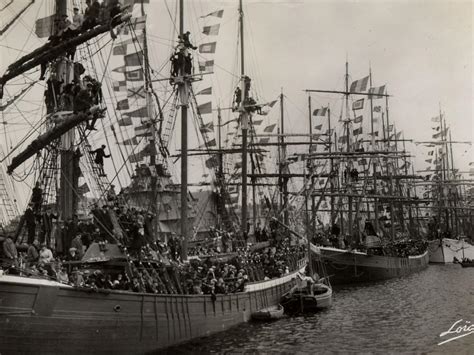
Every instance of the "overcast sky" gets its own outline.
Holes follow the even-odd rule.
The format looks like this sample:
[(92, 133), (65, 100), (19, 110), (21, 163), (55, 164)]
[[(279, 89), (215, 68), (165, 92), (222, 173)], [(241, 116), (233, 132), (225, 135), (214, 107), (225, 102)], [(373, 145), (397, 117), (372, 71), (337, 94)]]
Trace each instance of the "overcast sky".
[[(250, 1), (244, 1), (245, 21), (246, 67), (260, 98), (268, 101), (277, 97), (282, 89), (287, 97), (288, 129), (294, 132), (307, 131), (307, 96), (302, 90), (310, 88), (343, 90), (346, 57), (349, 62), (349, 73), (352, 81), (366, 76), (371, 66), (375, 86), (386, 84), (390, 95), (390, 118), (405, 135), (416, 140), (429, 140), (432, 133), (430, 117), (438, 115), (440, 105), (453, 132), (453, 140), (473, 141), (472, 76), (472, 1), (348, 1), (344, 0), (320, 1), (315, 0), (297, 1)], [(219, 102), (228, 104), (239, 74), (236, 58), (237, 31), (237, 1), (221, 1), (187, 0), (186, 4), (187, 28), (192, 31), (193, 39), (198, 45), (210, 40), (199, 33), (203, 24), (221, 23), (221, 32), (217, 38), (215, 77), (210, 82), (220, 96)], [(37, 1), (17, 24), (0, 38), (1, 52), (0, 72), (4, 70), (19, 54), (36, 47), (41, 43), (31, 32), (34, 20), (49, 13), (52, 8), (52, 1)], [(147, 9), (152, 65), (156, 71), (167, 61), (172, 49), (173, 25), (169, 14), (174, 14), (175, 6), (171, 1), (152, 0)], [(466, 171), (468, 162), (474, 159), (473, 150), (466, 145), (455, 146), (456, 165)], [(337, 112), (339, 103), (327, 95), (312, 95), (313, 107), (331, 103), (332, 111)], [(35, 88), (36, 98), (32, 97), (26, 110), (36, 114), (37, 120), (40, 107), (42, 89)], [(197, 17), (221, 8), (225, 10), (223, 19)], [(424, 169), (422, 153), (427, 151), (410, 144), (413, 153), (418, 153), (417, 168)], [(7, 9), (0, 13), (0, 22), (4, 24), (14, 11)], [(277, 105), (266, 120), (270, 122), (279, 118)], [(16, 93), (21, 86), (7, 85), (8, 94)], [(209, 80), (198, 84), (197, 88), (208, 86)], [(14, 2), (18, 9), (27, 0)], [(23, 134), (19, 125), (12, 134)], [(117, 65), (117, 58), (112, 58), (110, 66)], [(96, 142), (103, 140), (99, 131)], [(17, 122), (22, 118), (16, 113)], [(13, 116), (4, 115), (5, 120)]]

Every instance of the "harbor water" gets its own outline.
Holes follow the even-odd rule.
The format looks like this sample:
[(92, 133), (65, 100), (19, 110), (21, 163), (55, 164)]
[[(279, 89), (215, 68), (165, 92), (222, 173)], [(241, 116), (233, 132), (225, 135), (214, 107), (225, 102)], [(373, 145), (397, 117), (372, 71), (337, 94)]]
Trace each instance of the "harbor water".
[[(332, 308), (310, 316), (289, 317), (270, 323), (247, 323), (224, 332), (160, 352), (169, 354), (206, 353), (283, 353), (287, 354), (354, 353), (428, 353), (451, 354), (474, 354), (474, 325), (469, 330), (469, 325), (474, 324), (474, 268), (463, 268), (459, 265), (430, 265), (426, 270), (406, 277), (383, 282), (335, 289)], [(450, 330), (454, 332), (463, 324), (468, 331), (460, 331), (440, 337), (442, 333)], [(455, 337), (460, 337), (440, 345), (437, 344)]]

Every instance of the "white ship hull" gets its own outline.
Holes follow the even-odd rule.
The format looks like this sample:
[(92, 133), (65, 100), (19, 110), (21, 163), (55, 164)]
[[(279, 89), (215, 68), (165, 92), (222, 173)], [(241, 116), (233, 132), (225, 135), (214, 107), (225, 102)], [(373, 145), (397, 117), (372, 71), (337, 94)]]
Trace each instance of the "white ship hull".
[(461, 261), (464, 257), (473, 260), (474, 260), (474, 246), (468, 242), (462, 239), (460, 240), (454, 239), (444, 238), (440, 240), (435, 240), (431, 241), (428, 249), (429, 251), (429, 263), (453, 263), (454, 258), (455, 258)]

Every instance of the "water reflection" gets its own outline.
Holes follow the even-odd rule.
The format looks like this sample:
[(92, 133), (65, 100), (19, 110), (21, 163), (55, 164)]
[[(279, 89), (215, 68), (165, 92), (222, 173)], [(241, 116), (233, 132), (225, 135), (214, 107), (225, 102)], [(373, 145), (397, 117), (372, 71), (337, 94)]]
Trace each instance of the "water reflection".
[(311, 316), (297, 317), (288, 317), (272, 323), (251, 323), (242, 325), (222, 333), (167, 350), (168, 354), (187, 353), (302, 353), (362, 352), (369, 353), (390, 352), (468, 353), (474, 350), (474, 334), (462, 338), (439, 346), (437, 344), (446, 338), (439, 338), (440, 333), (448, 330), (455, 321), (462, 319), (474, 322), (474, 269), (463, 269), (457, 265), (431, 265), (428, 269), (404, 278), (391, 280), (380, 283), (335, 289), (333, 308)]

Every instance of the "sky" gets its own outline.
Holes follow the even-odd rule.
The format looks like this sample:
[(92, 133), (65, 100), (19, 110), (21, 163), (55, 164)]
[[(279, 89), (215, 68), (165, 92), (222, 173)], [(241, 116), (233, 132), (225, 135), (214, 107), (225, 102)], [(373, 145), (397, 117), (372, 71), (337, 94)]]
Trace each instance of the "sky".
[[(473, 142), (473, 122), (472, 27), (473, 11), (471, 1), (354, 1), (340, 0), (324, 1), (308, 0), (302, 1), (250, 0), (244, 1), (246, 72), (252, 78), (253, 90), (262, 102), (274, 100), (282, 90), (286, 98), (285, 117), (288, 132), (307, 132), (308, 120), (308, 97), (304, 89), (340, 90), (344, 88), (345, 61), (349, 63), (350, 81), (367, 76), (371, 67), (374, 86), (386, 85), (390, 95), (389, 106), (390, 120), (403, 132), (406, 139), (431, 140), (431, 118), (439, 114), (440, 109), (444, 112), (454, 140)], [(192, 39), (197, 45), (210, 41), (199, 32), (203, 25), (221, 22), (221, 31), (216, 38), (215, 75), (196, 84), (196, 90), (212, 85), (217, 98), (213, 98), (213, 106), (229, 104), (239, 76), (237, 21), (237, 1), (187, 0), (185, 4), (186, 28), (192, 32)], [(173, 20), (176, 8), (172, 1), (151, 0), (151, 4), (147, 5), (149, 40), (152, 67), (160, 78), (167, 76), (167, 69), (159, 71), (167, 62), (176, 38)], [(0, 37), (0, 72), (4, 72), (7, 66), (20, 55), (42, 43), (32, 32), (34, 20), (50, 13), (53, 1), (37, 1), (12, 28)], [(36, 123), (41, 117), (42, 88), (37, 85), (28, 95), (29, 100), (19, 105), (24, 114), (13, 112), (3, 114), (3, 120), (18, 124), (11, 124), (4, 135), (4, 128), (0, 127), (0, 140), (4, 152), (30, 130), (23, 116)], [(454, 145), (455, 165), (462, 170), (468, 170), (468, 162), (474, 161), (473, 150), (468, 144)], [(333, 112), (340, 110), (341, 99), (325, 94), (311, 94), (312, 107), (330, 104)], [(424, 169), (427, 150), (409, 143), (407, 147), (415, 156), (416, 169)], [(265, 119), (265, 125), (279, 120), (279, 109), (276, 105)], [(10, 96), (21, 88), (19, 84), (30, 80), (21, 78), (6, 87)], [(224, 9), (224, 18), (198, 18), (217, 9)], [(9, 15), (13, 15), (14, 7), (0, 12), (0, 24), (4, 25)], [(92, 138), (93, 145), (104, 141), (103, 132), (98, 132)], [(112, 56), (108, 69), (121, 65), (119, 59)], [(156, 82), (157, 92), (164, 97), (163, 82)], [(21, 8), (26, 0), (15, 2), (16, 9)], [(3, 0), (0, 7), (8, 2)]]

